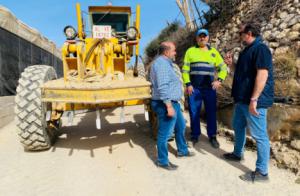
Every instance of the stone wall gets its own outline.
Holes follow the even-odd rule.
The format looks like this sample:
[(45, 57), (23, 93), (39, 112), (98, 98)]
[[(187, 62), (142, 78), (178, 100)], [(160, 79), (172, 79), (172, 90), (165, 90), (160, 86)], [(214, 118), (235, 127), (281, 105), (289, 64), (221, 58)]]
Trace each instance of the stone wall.
[[(279, 141), (290, 141), (296, 138), (300, 139), (300, 62), (300, 4), (299, 0), (271, 0), (267, 1), (261, 0), (247, 0), (242, 2), (237, 9), (237, 12), (226, 25), (216, 27), (214, 24), (210, 25), (210, 32), (216, 32), (211, 35), (212, 45), (219, 49), (223, 54), (227, 51), (233, 51), (235, 60), (238, 58), (239, 53), (243, 48), (239, 40), (239, 28), (242, 21), (251, 21), (259, 23), (261, 27), (262, 36), (265, 42), (270, 48), (273, 55), (274, 63), (274, 68), (276, 96), (285, 98), (291, 100), (286, 104), (275, 104), (269, 111), (268, 122), (269, 126), (268, 129), (271, 139)], [(231, 127), (231, 118), (232, 106), (220, 110), (218, 116), (222, 123)], [(229, 92), (231, 84), (232, 78), (229, 78), (225, 90), (219, 92), (219, 97), (226, 97), (231, 96)], [(276, 60), (280, 58), (287, 58), (287, 60), (279, 63)], [(289, 74), (286, 66), (287, 62), (291, 65), (287, 68), (291, 70)]]
[[(284, 103), (276, 103), (268, 110), (268, 131), (270, 136), (273, 156), (277, 161), (278, 165), (284, 167), (288, 168), (300, 175), (300, 4), (299, 0), (247, 0), (242, 2), (236, 10), (236, 14), (225, 25), (221, 25), (216, 22), (210, 25), (211, 39), (212, 45), (219, 49), (224, 55), (227, 50), (233, 52), (235, 61), (237, 60), (239, 53), (243, 48), (239, 40), (239, 28), (242, 21), (251, 21), (259, 23), (261, 27), (262, 36), (265, 42), (270, 48), (273, 55), (275, 83), (275, 95)], [(221, 106), (218, 112), (218, 120), (231, 129), (231, 122), (233, 109), (233, 105), (228, 103), (232, 81), (232, 72), (224, 83), (225, 87), (218, 92), (218, 101)]]
[[(214, 44), (217, 48), (221, 49), (232, 50), (236, 53), (241, 51), (241, 45), (238, 43), (239, 39), (238, 30), (239, 32), (239, 25), (244, 21), (251, 21), (256, 22), (260, 24), (263, 37), (271, 49), (274, 54), (281, 54), (287, 52), (291, 46), (300, 48), (300, 4), (299, 0), (281, 0), (279, 5), (271, 10), (274, 13), (262, 13), (267, 10), (264, 9), (263, 0), (259, 0), (255, 1), (251, 0), (243, 1), (237, 9), (238, 13), (232, 17), (230, 21), (224, 26), (220, 29), (213, 29), (211, 30), (216, 33), (211, 37), (212, 44)], [(211, 25), (212, 28), (215, 28), (215, 26)], [(263, 12), (259, 12), (260, 9)], [(273, 0), (275, 2), (279, 1)], [(268, 1), (271, 2), (272, 0)]]

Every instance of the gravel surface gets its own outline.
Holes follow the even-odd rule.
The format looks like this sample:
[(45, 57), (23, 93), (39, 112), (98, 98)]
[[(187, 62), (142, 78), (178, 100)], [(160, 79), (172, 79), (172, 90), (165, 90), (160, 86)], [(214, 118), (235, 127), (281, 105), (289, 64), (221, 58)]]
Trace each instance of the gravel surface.
[[(155, 141), (151, 137), (148, 125), (144, 118), (143, 106), (125, 107), (125, 123), (121, 124), (119, 119), (120, 109), (102, 111), (102, 130), (97, 130), (95, 124), (95, 113), (80, 114), (76, 115), (73, 126), (67, 126), (65, 119), (60, 137), (55, 145), (48, 151), (36, 152), (25, 152), (17, 139), (13, 122), (0, 129), (0, 155), (1, 159), (0, 170), (0, 195), (24, 196), (59, 195), (67, 196), (82, 195), (110, 195), (115, 196), (150, 195), (179, 195), (196, 195), (231, 195), (300, 195), (300, 185), (295, 183), (296, 176), (286, 170), (278, 169), (271, 162), (270, 171), (270, 183), (246, 183), (240, 180), (238, 176), (255, 167), (256, 153), (248, 150), (245, 154), (245, 161), (238, 163), (227, 162), (220, 157), (223, 153), (232, 151), (234, 145), (224, 138), (219, 138), (222, 147), (218, 150), (211, 148), (205, 135), (201, 137), (200, 141), (192, 150), (197, 153), (195, 157), (179, 159), (175, 158), (176, 148), (175, 142), (170, 142), (170, 152), (169, 157), (172, 162), (179, 165), (178, 171), (166, 171), (155, 166), (154, 162), (156, 155)], [(187, 120), (189, 115), (185, 114)]]

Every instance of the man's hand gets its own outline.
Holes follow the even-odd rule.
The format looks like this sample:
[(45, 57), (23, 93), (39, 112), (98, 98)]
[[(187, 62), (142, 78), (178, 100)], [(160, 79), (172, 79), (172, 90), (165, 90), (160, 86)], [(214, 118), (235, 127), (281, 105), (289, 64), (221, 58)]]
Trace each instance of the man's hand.
[(187, 90), (188, 95), (192, 95), (192, 94), (194, 90), (193, 91), (193, 86), (191, 85), (189, 86), (188, 86), (186, 90)]
[(254, 115), (259, 115), (259, 114), (256, 109), (257, 105), (257, 102), (258, 98), (263, 90), (265, 86), (268, 76), (268, 70), (266, 69), (258, 69), (255, 81), (254, 89), (252, 94), (250, 103), (249, 108), (249, 112)]
[(175, 111), (171, 103), (166, 105), (167, 109), (167, 116), (169, 117), (173, 117), (175, 115)]
[(249, 111), (252, 115), (259, 116), (259, 114), (256, 108), (257, 106), (257, 101), (250, 101), (249, 107)]
[(233, 66), (233, 54), (231, 52), (227, 52), (225, 55), (224, 61), (231, 69)]
[(212, 83), (212, 87), (215, 91), (216, 90), (221, 87), (221, 82), (219, 81), (215, 81)]

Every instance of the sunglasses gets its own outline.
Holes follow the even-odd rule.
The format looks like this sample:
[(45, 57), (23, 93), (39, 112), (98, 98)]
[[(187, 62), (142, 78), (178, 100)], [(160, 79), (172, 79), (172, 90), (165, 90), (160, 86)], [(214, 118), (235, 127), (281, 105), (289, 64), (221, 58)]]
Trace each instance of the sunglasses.
[(240, 37), (242, 34), (247, 34), (249, 32), (241, 31), (239, 33)]

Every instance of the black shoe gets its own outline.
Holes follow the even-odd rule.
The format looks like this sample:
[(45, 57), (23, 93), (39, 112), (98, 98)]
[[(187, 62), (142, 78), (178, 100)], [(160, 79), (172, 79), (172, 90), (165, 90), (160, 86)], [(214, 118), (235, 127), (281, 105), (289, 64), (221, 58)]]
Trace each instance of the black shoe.
[(198, 144), (199, 139), (198, 141), (198, 138), (191, 138), (187, 143), (188, 147), (192, 148), (193, 147), (194, 147), (197, 142)]
[(191, 138), (190, 140), (195, 146), (196, 142), (197, 144), (199, 140), (197, 139), (199, 138)]
[(158, 163), (156, 163), (157, 167), (160, 167), (164, 169), (172, 171), (173, 170), (177, 170), (178, 166), (170, 162), (166, 165), (162, 165)]
[(170, 138), (169, 137), (168, 142), (174, 141), (175, 137), (175, 134), (172, 134)]
[(192, 157), (196, 155), (196, 153), (192, 152), (189, 151), (186, 155), (181, 154), (177, 154), (177, 158), (188, 157)]
[(211, 137), (209, 140), (210, 143), (213, 148), (219, 148), (220, 146), (219, 142), (217, 141), (216, 137)]
[(264, 175), (257, 171), (250, 171), (252, 172), (248, 172), (240, 176), (239, 176), (241, 180), (254, 183), (255, 182), (268, 182), (269, 180), (268, 174)]
[(236, 155), (233, 153), (226, 153), (224, 154), (223, 155), (223, 156), (226, 160), (239, 162), (239, 161), (243, 160), (243, 157), (240, 157)]

